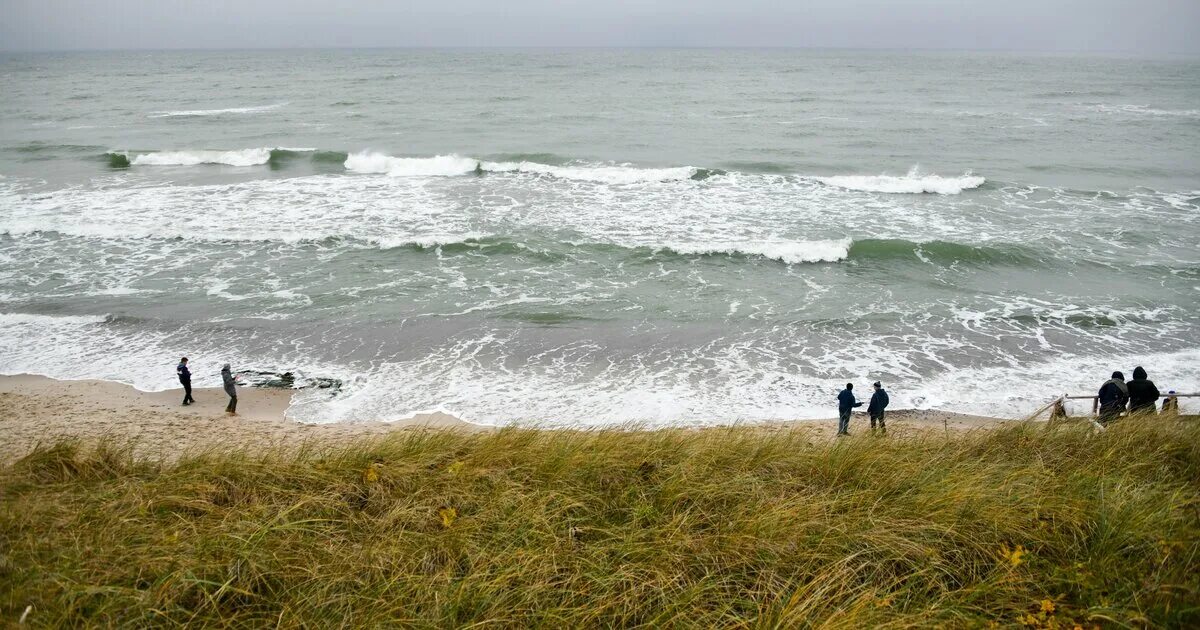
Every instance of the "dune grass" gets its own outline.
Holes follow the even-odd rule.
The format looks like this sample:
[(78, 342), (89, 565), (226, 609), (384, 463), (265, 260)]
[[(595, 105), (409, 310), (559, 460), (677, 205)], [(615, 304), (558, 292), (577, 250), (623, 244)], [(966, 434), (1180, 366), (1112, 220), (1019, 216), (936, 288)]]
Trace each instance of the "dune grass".
[(209, 452), (168, 464), (134, 460), (120, 444), (48, 446), (0, 471), (0, 624), (14, 623), (25, 612), (28, 625), (412, 627), (485, 626), (863, 627), (867, 626), (1196, 627), (1200, 624), (1200, 431), (1195, 420), (1147, 419), (1118, 423), (1099, 435), (1080, 424), (1017, 426), (950, 437), (937, 433), (898, 439), (861, 436), (830, 443), (799, 429), (772, 432), (749, 428), (639, 432), (502, 431), (484, 434), (410, 431), (323, 451), (313, 447), (297, 452)]

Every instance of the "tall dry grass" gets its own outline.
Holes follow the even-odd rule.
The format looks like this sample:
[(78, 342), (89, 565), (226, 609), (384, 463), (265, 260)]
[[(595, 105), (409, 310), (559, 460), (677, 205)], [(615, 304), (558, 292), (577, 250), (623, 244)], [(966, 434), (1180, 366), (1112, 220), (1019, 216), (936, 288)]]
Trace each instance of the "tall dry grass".
[(1024, 425), (961, 436), (928, 435), (905, 439), (857, 437), (829, 444), (801, 430), (770, 432), (746, 428), (641, 432), (504, 430), (496, 433), (402, 432), (329, 451), (203, 453), (169, 464), (134, 461), (118, 443), (87, 449), (65, 443), (43, 448), (0, 472), (0, 619), (40, 626), (510, 626), (841, 627), (1016, 626), (1200, 626), (1200, 429), (1195, 421), (1150, 419), (1118, 423), (1099, 435), (1080, 425)]

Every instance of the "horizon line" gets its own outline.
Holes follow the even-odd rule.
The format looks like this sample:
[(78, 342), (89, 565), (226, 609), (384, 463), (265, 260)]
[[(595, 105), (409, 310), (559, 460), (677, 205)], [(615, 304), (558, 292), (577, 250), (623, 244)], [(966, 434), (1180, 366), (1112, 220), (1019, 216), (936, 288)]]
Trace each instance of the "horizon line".
[(1044, 55), (1096, 55), (1100, 56), (1123, 55), (1133, 57), (1167, 57), (1200, 58), (1200, 52), (1156, 51), (1135, 51), (1115, 49), (1030, 49), (991, 47), (977, 48), (941, 47), (899, 47), (752, 45), (711, 46), (663, 45), (396, 45), (390, 46), (314, 46), (244, 47), (94, 48), (56, 48), (0, 49), (0, 54), (106, 53), (225, 52), (341, 51), (394, 51), (505, 50), (551, 51), (616, 50), (682, 50), (811, 51), (877, 52), (934, 53), (998, 53)]

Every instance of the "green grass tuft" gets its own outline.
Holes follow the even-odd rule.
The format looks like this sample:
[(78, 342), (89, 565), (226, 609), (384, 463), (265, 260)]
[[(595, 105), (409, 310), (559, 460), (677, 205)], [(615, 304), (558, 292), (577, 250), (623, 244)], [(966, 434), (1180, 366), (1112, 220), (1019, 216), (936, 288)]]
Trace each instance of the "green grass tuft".
[(170, 464), (136, 461), (129, 450), (108, 442), (92, 449), (66, 443), (43, 447), (0, 472), (0, 623), (13, 623), (32, 605), (26, 623), (37, 627), (95, 625), (148, 626), (559, 626), (850, 627), (1103, 625), (1197, 627), (1200, 621), (1200, 427), (1196, 421), (1149, 419), (1118, 423), (1099, 435), (1083, 425), (1022, 425), (949, 437), (936, 433), (901, 439), (862, 436), (830, 443), (799, 429), (773, 432), (750, 428), (639, 432), (506, 430), (480, 434), (410, 431), (327, 450), (203, 453)]

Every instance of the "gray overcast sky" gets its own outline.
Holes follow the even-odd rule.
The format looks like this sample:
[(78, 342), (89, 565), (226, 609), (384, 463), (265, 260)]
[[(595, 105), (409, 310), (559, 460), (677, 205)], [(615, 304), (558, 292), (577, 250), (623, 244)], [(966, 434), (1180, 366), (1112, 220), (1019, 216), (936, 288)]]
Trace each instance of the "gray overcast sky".
[(0, 50), (485, 46), (722, 46), (997, 49), (1200, 54), (1200, 0), (691, 0), (113, 0), (0, 0)]

